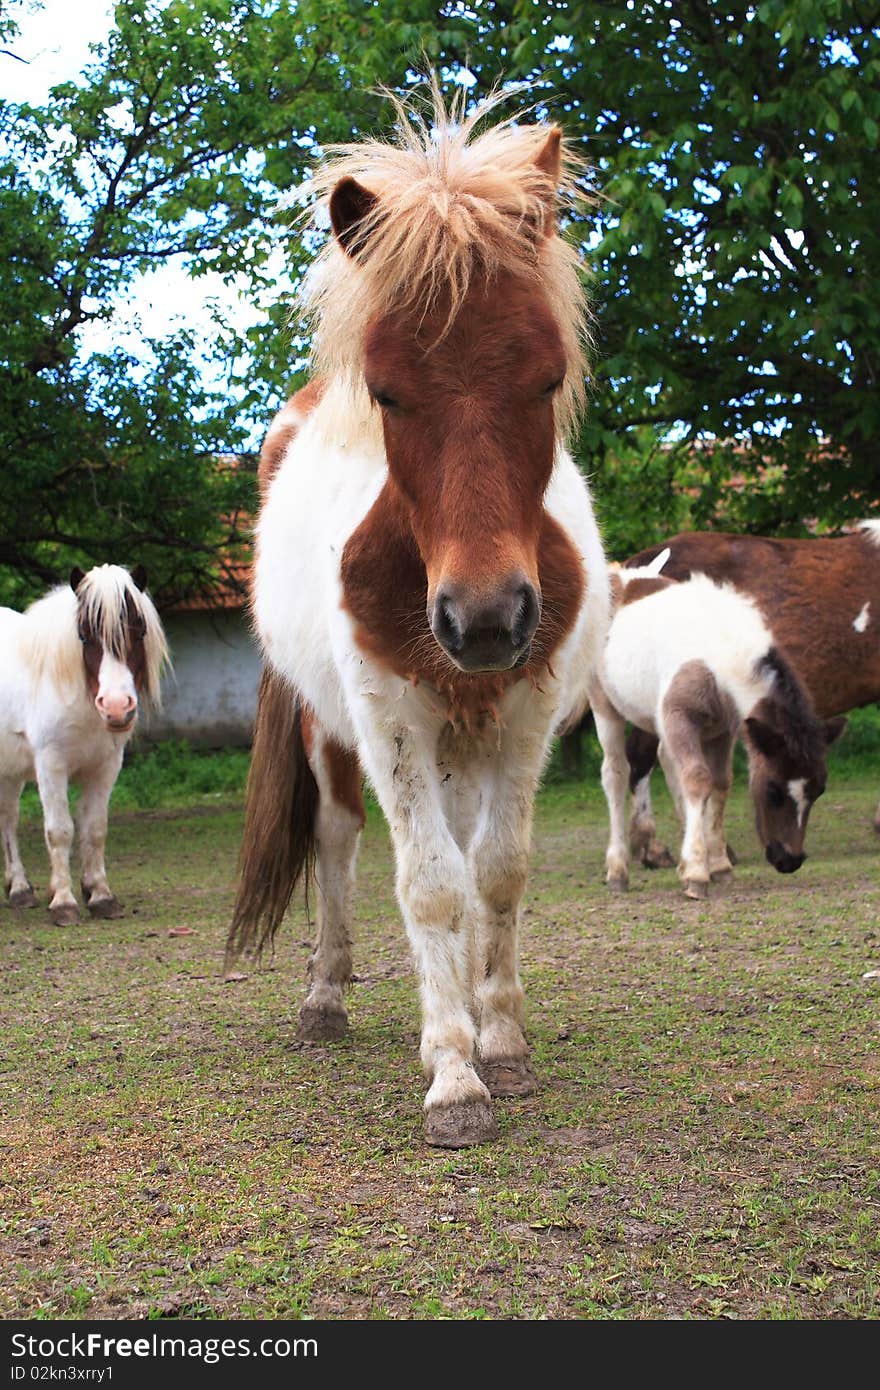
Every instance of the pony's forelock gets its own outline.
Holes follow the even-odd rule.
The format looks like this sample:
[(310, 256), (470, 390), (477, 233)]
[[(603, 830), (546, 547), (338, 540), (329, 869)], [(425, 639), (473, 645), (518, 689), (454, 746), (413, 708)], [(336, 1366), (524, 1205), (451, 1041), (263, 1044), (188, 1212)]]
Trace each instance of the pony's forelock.
[(397, 120), (393, 138), (330, 146), (310, 185), (323, 204), (341, 179), (353, 178), (375, 197), (375, 206), (358, 227), (356, 254), (350, 255), (330, 236), (304, 285), (300, 305), (312, 328), (314, 368), (317, 376), (355, 378), (361, 373), (366, 326), (380, 313), (414, 310), (423, 315), (442, 301), (452, 322), (477, 272), (490, 280), (504, 271), (531, 280), (543, 291), (560, 332), (567, 359), (566, 381), (556, 400), (559, 429), (568, 429), (582, 404), (588, 370), (589, 318), (578, 253), (554, 229), (545, 236), (548, 213), (560, 199), (572, 205), (583, 198), (580, 183), (585, 168), (563, 141), (559, 188), (537, 161), (552, 128), (545, 124), (517, 125), (513, 116), (480, 132), (478, 126), (510, 94), (496, 90), (467, 113), (464, 89), (447, 106), (434, 80), (427, 115), (423, 104), (387, 93)]
[(119, 566), (105, 564), (91, 569), (81, 581), (75, 594), (67, 584), (58, 586), (26, 609), (23, 641), (26, 657), (34, 678), (49, 677), (58, 687), (78, 689), (83, 682), (83, 662), (79, 631), (80, 622), (86, 622), (105, 648), (121, 660), (125, 660), (125, 630), (123, 621), (127, 595), (145, 626), (145, 674), (142, 695), (146, 703), (158, 708), (160, 704), (160, 686), (163, 669), (170, 664), (170, 656), (160, 618), (150, 597), (137, 587), (127, 570)]

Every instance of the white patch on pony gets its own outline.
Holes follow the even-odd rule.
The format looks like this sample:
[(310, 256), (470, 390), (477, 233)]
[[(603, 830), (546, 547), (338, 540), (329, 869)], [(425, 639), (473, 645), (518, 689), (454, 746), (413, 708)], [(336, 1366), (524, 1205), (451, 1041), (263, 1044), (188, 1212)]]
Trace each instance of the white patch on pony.
[(808, 803), (806, 795), (806, 779), (798, 778), (789, 781), (787, 787), (788, 793), (796, 808), (799, 828), (803, 823), (808, 809)]
[(859, 613), (853, 621), (852, 626), (857, 633), (864, 633), (868, 626), (870, 621), (870, 600), (865, 602)]
[(98, 689), (95, 699), (97, 710), (107, 722), (109, 729), (116, 731), (128, 731), (133, 725), (137, 712), (138, 694), (131, 671), (126, 662), (105, 649), (98, 672)]
[(671, 548), (665, 547), (648, 565), (644, 567), (646, 574), (650, 576), (655, 576), (660, 574), (671, 554)]
[(864, 520), (859, 523), (859, 529), (864, 532), (873, 543), (880, 546), (880, 519), (874, 519), (870, 520)]

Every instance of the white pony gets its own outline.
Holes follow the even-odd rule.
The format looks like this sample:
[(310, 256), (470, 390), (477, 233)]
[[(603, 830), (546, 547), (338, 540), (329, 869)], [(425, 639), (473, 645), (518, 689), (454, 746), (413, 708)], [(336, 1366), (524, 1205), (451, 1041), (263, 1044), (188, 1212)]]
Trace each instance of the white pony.
[(559, 717), (582, 704), (604, 640), (609, 610), (608, 576), (587, 486), (562, 440), (584, 386), (583, 299), (575, 253), (557, 234), (558, 189), (572, 186), (558, 127), (503, 124), (475, 133), (486, 106), (468, 119), (451, 118), (437, 101), (432, 129), (401, 109), (395, 142), (366, 141), (340, 150), (317, 175), (334, 230), (316, 285), (316, 378), (279, 416), (263, 450), (253, 609), (267, 664), (260, 693), (231, 950), (270, 937), (316, 853), (317, 940), (299, 1032), (309, 1039), (339, 1036), (348, 1028), (343, 995), (351, 975), (351, 889), (362, 814), (361, 774), (369, 776), (390, 826), (397, 863), (397, 890), (422, 992), (426, 1139), (445, 1148), (481, 1143), (498, 1134), (490, 1096), (527, 1094), (534, 1089), (518, 968), (518, 921), (528, 865), (534, 796)]
[(723, 828), (734, 744), (741, 735), (749, 758), (750, 784), (758, 834), (769, 863), (781, 873), (795, 872), (805, 860), (803, 849), (810, 807), (826, 786), (825, 749), (842, 732), (846, 719), (817, 720), (803, 686), (753, 601), (728, 584), (718, 584), (697, 571), (680, 583), (658, 574), (670, 553), (667, 548), (648, 567), (615, 568), (612, 577), (615, 606), (599, 677), (591, 692), (591, 705), (603, 754), (602, 781), (609, 807), (610, 839), (606, 858), (608, 886), (624, 889), (628, 882), (628, 855), (624, 812), (629, 769), (625, 749), (626, 720), (660, 739), (660, 759), (684, 829), (679, 868), (688, 898), (706, 897), (710, 882), (727, 880), (732, 870)]
[(68, 806), (68, 783), (72, 780), (82, 788), (77, 815), (80, 842), (83, 896), (91, 916), (102, 918), (119, 917), (123, 909), (109, 888), (104, 862), (108, 801), (122, 764), (124, 749), (135, 728), (140, 698), (158, 703), (161, 672), (169, 657), (159, 615), (143, 588), (146, 576), (140, 566), (131, 573), (115, 565), (103, 565), (86, 572), (74, 569), (69, 585), (58, 586), (23, 612), (0, 608), (0, 821), (7, 892), (13, 907), (35, 906), (38, 901), (21, 862), (17, 839), (19, 800), (25, 781), (37, 781), (51, 866), (50, 916), (58, 926), (72, 925), (80, 917), (69, 874), (74, 825)]

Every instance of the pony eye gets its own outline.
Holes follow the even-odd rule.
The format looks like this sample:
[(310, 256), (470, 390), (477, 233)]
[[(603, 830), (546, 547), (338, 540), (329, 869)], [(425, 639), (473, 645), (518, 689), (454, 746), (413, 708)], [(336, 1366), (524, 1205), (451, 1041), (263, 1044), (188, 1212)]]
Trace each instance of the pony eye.
[(545, 387), (540, 393), (543, 398), (548, 398), (553, 396), (563, 384), (564, 376), (556, 379)]
[(372, 399), (381, 407), (387, 409), (392, 409), (398, 406), (399, 402), (386, 392), (376, 390), (370, 392)]

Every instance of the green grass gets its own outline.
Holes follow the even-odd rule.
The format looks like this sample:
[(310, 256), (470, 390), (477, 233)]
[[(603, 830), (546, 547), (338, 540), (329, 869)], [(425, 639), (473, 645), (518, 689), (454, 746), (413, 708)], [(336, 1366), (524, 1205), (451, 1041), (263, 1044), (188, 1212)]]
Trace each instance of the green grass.
[[(246, 758), (167, 749), (131, 761), (119, 780), (108, 848), (109, 881), (128, 907), (124, 920), (56, 930), (41, 909), (18, 915), (0, 905), (0, 1110), (0, 1316), (65, 1318), (876, 1319), (880, 1308), (880, 1089), (878, 841), (870, 822), (880, 787), (880, 756), (843, 758), (809, 824), (808, 861), (795, 877), (775, 876), (759, 854), (741, 778), (733, 793), (728, 833), (741, 858), (728, 895), (697, 904), (683, 899), (674, 871), (634, 871), (630, 894), (610, 897), (602, 881), (606, 811), (596, 779), (550, 782), (540, 795), (521, 940), (528, 1027), (540, 1088), (534, 1098), (496, 1103), (502, 1137), (489, 1147), (447, 1154), (422, 1144), (417, 996), (395, 898), (387, 829), (372, 805), (361, 849), (350, 1036), (339, 1045), (300, 1045), (295, 1034), (312, 932), (299, 906), (280, 932), (275, 960), (243, 963), (244, 979), (224, 984), (222, 964), (241, 825), (240, 795)], [(39, 817), (25, 819), (22, 851), (41, 891), (47, 875)], [(661, 778), (655, 798), (662, 833), (675, 834)]]

